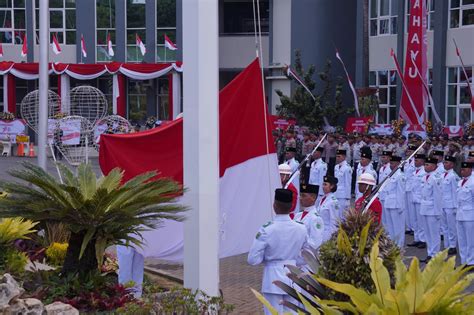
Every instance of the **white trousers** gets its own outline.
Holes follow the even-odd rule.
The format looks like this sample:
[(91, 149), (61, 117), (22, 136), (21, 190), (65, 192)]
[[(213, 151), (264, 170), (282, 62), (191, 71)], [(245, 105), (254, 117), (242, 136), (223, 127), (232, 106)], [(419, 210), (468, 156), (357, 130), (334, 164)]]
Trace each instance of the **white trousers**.
[(391, 239), (401, 248), (403, 248), (405, 240), (405, 214), (403, 209), (395, 208), (386, 208), (385, 210), (387, 225), (386, 223), (386, 228)]
[(440, 238), (441, 220), (441, 216), (424, 215), (425, 225), (426, 229), (427, 255), (433, 257), (440, 251), (440, 247), (441, 243)]
[(474, 227), (474, 221), (457, 221), (457, 230), (459, 249), (460, 259), (462, 264), (474, 265), (474, 233), (473, 235)]
[(426, 236), (425, 230), (426, 230), (424, 217), (420, 214), (420, 203), (413, 203), (413, 207), (416, 217), (416, 226), (414, 232), (414, 239), (415, 243), (417, 241), (426, 242)]
[(406, 192), (406, 229), (411, 231), (415, 231), (416, 230), (417, 220), (413, 202), (413, 196), (412, 192)]
[(345, 199), (341, 198), (339, 199), (338, 200), (339, 212), (338, 216), (339, 218), (343, 218), (344, 214), (344, 212), (348, 210), (350, 206), (350, 201), (349, 199)]
[[(286, 294), (282, 294), (262, 293), (265, 298), (279, 314), (287, 313), (296, 314), (296, 313), (281, 304), (282, 301), (288, 301), (296, 305), (299, 305), (299, 302), (294, 299), (290, 296)], [(267, 315), (271, 315), (271, 313), (265, 306), (264, 308), (264, 313)]]
[(456, 248), (457, 244), (457, 239), (456, 218), (456, 214), (455, 209), (451, 208), (443, 208), (443, 225), (441, 226), (442, 232), (444, 236), (444, 248)]
[(120, 284), (126, 284), (133, 280), (134, 286), (134, 296), (137, 298), (141, 297), (142, 293), (142, 288), (144, 272), (144, 256), (137, 252), (133, 247), (117, 246), (117, 255), (119, 267), (118, 276), (118, 280)]

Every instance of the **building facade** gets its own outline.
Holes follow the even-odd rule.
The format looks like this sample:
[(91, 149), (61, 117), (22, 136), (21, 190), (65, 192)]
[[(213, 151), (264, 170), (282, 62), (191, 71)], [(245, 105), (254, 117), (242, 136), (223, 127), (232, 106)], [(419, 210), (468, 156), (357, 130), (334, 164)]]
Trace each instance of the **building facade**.
[[(280, 101), (275, 91), (279, 90), (288, 95), (295, 87), (282, 72), (283, 66), (294, 63), (294, 52), (299, 49), (302, 53), (303, 66), (315, 65), (319, 72), (330, 59), (334, 76), (344, 76), (342, 68), (335, 58), (335, 47), (337, 47), (357, 87), (368, 85), (379, 88), (380, 106), (376, 116), (377, 123), (388, 123), (398, 116), (398, 106), (401, 95), (401, 85), (395, 74), (390, 52), (393, 47), (402, 62), (406, 45), (408, 13), (406, 0), (259, 0), (262, 52), (261, 56), (265, 69), (265, 87), (269, 106), (274, 113)], [(181, 24), (182, 0), (50, 0), (50, 33), (55, 35), (62, 48), (62, 54), (56, 55), (50, 52), (50, 61), (70, 63), (139, 62), (151, 63), (181, 60), (182, 34)], [(474, 119), (469, 102), (466, 78), (461, 70), (452, 39), (458, 41), (471, 82), (474, 63), (474, 2), (470, 0), (428, 0), (428, 54), (429, 82), (437, 112), (447, 125), (460, 125)], [(219, 46), (220, 84), (221, 88), (256, 57), (253, 0), (219, 0)], [(0, 36), (4, 53), (0, 61), (37, 62), (39, 57), (38, 34), (38, 0), (1, 0), (0, 5)], [(153, 115), (163, 119), (169, 118), (169, 76), (146, 82), (127, 80), (127, 115), (130, 120), (140, 122)], [(104, 76), (89, 82), (71, 80), (71, 87), (85, 83), (101, 88), (111, 103), (112, 95), (112, 77)], [(16, 78), (16, 101), (18, 105), (26, 94), (37, 88), (37, 83)], [(344, 103), (352, 107), (353, 99), (349, 87), (344, 85)], [(163, 43), (165, 34), (179, 47), (176, 51), (168, 50)], [(146, 45), (147, 52), (143, 57), (135, 43), (137, 34)], [(364, 29), (368, 31), (369, 56), (364, 55)], [(28, 45), (28, 55), (23, 59), (20, 54), (25, 37)], [(51, 90), (57, 90), (58, 77), (50, 76)], [(87, 47), (87, 57), (81, 57), (81, 36)], [(113, 43), (114, 57), (107, 53), (107, 38)], [(368, 5), (367, 27), (364, 28), (364, 5)], [(364, 57), (369, 59), (369, 74), (364, 71)], [(0, 96), (0, 112), (5, 107)]]

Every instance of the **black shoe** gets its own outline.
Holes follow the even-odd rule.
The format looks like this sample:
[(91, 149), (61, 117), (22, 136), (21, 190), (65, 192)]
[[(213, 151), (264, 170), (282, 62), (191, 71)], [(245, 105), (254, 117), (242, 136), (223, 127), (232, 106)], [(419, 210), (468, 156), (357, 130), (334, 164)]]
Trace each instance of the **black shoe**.
[(419, 241), (415, 241), (406, 245), (409, 247), (417, 247), (421, 245), (423, 243)]
[(414, 235), (414, 231), (408, 230), (404, 232), (406, 233), (404, 234), (409, 235)]
[(419, 261), (426, 264), (433, 258), (431, 256), (427, 256), (426, 259), (422, 260)]
[(426, 248), (426, 242), (420, 242), (420, 243), (417, 247), (417, 248), (422, 249)]
[(448, 255), (456, 255), (457, 253), (457, 249), (455, 248), (449, 248), (448, 253)]
[(444, 241), (444, 237), (445, 236), (441, 235), (441, 241)]

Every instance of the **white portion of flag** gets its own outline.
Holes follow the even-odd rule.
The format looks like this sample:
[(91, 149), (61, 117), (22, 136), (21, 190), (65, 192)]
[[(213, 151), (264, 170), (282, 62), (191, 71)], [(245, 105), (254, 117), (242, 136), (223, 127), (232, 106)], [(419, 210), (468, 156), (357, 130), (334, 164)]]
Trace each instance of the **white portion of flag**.
[(86, 58), (87, 56), (87, 54), (85, 42), (83, 35), (81, 33), (81, 52), (83, 57)]
[(110, 34), (110, 32), (107, 36), (107, 52), (110, 57), (113, 57), (115, 55), (114, 52), (111, 39)]
[(27, 45), (27, 42), (26, 33), (23, 38), (23, 43), (21, 53), (21, 57), (23, 57), (23, 58), (27, 56), (28, 49)]
[(170, 40), (166, 34), (164, 36), (164, 44), (167, 49), (172, 50), (173, 50), (173, 51), (178, 49), (176, 45)]
[(136, 36), (136, 42), (137, 48), (138, 46), (143, 57), (146, 53), (146, 48), (139, 35), (137, 33)]
[(56, 37), (54, 33), (52, 39), (51, 47), (53, 51), (56, 55), (60, 54), (61, 52), (62, 51), (58, 41)]

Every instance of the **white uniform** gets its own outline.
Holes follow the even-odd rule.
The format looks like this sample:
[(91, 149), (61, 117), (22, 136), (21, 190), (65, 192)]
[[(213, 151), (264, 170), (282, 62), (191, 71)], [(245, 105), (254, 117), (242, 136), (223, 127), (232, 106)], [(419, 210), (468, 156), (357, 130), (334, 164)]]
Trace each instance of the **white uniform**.
[(350, 207), (351, 191), (352, 172), (352, 168), (348, 165), (346, 160), (335, 166), (335, 170), (334, 172), (335, 176), (338, 180), (336, 195), (339, 205), (339, 218), (342, 218), (344, 211)]
[(425, 220), (421, 213), (422, 183), (426, 173), (423, 166), (420, 167), (416, 168), (412, 176), (408, 177), (406, 182), (407, 190), (410, 188), (412, 193), (412, 199), (413, 207), (416, 217), (416, 221), (417, 223), (414, 232), (414, 242), (426, 242), (426, 233)]
[(437, 169), (436, 167), (435, 173), (437, 173), (440, 177), (443, 173), (444, 174), (445, 171), (444, 164), (441, 162), (437, 164)]
[(370, 163), (370, 164), (364, 167), (359, 164), (358, 165), (356, 172), (357, 177), (356, 180), (356, 196), (355, 200), (359, 199), (361, 197), (363, 193), (359, 191), (358, 186), (358, 180), (360, 176), (364, 173), (369, 173), (374, 176), (374, 177), (377, 181), (377, 173), (373, 168), (372, 163)]
[(469, 153), (470, 151), (474, 151), (474, 145), (468, 146), (470, 145), (465, 145), (464, 147), (463, 145), (463, 150), (464, 160), (467, 160), (469, 157)]
[(359, 141), (361, 142), (355, 143), (353, 145), (353, 159), (354, 163), (359, 163), (361, 158), (361, 148), (367, 145), (366, 144), (364, 141), (363, 141)]
[[(415, 171), (414, 159), (413, 158), (405, 164), (404, 171), (406, 182), (405, 196), (406, 206), (405, 218), (406, 220), (406, 229), (410, 231), (415, 231), (417, 223), (415, 210), (413, 204), (413, 194), (412, 192), (413, 188), (412, 183), (413, 185), (413, 180), (412, 176)], [(410, 184), (407, 183), (410, 181)]]
[[(294, 158), (291, 159), (286, 161), (285, 163), (291, 167), (291, 171), (292, 173), (297, 170), (297, 169), (299, 165), (298, 161)], [(294, 178), (292, 181), (292, 183), (295, 187), (297, 190), (297, 191), (299, 195), (300, 187), (300, 177), (299, 172)], [(299, 199), (297, 199), (297, 203), (295, 211), (298, 212), (300, 211), (299, 206)]]
[(342, 144), (339, 145), (339, 149), (347, 151), (346, 152), (346, 161), (349, 165), (351, 163), (352, 159), (351, 145), (350, 145), (347, 141)]
[(376, 162), (377, 163), (379, 162), (380, 144), (376, 143), (371, 143), (369, 146), (372, 152), (372, 161)]
[(398, 170), (391, 178), (387, 180), (387, 184), (383, 189), (385, 192), (384, 210), (382, 211), (386, 213), (387, 230), (390, 237), (401, 248), (403, 248), (405, 239), (405, 177), (401, 170)]
[(473, 233), (474, 229), (474, 177), (472, 174), (470, 177), (461, 179), (458, 183), (457, 190), (457, 196), (458, 206), (456, 215), (459, 252), (462, 264), (474, 265), (474, 237)]
[[(388, 161), (386, 164), (380, 166), (378, 174), (378, 182), (380, 183), (391, 173), (390, 164)], [(386, 192), (383, 190), (381, 190), (378, 197), (382, 205), (383, 210), (385, 208), (384, 204)], [(387, 229), (387, 220), (385, 211), (382, 211), (382, 223)]]
[(304, 210), (307, 214), (302, 218), (300, 222), (304, 224), (307, 230), (308, 236), (308, 244), (313, 250), (317, 251), (323, 242), (323, 238), (325, 227), (324, 221), (319, 214), (317, 210), (315, 204), (314, 206), (309, 207)]
[(322, 186), (324, 178), (325, 175), (326, 177), (328, 165), (320, 158), (311, 163), (310, 174), (308, 183), (310, 184), (319, 186), (318, 197), (316, 204), (324, 194), (322, 190)]
[(440, 234), (442, 210), (442, 199), (441, 178), (435, 171), (426, 174), (423, 178), (422, 182), (421, 201), (420, 212), (425, 221), (427, 248), (428, 256), (433, 257), (440, 251)]
[(339, 213), (338, 202), (336, 197), (334, 193), (330, 193), (323, 196), (318, 205), (317, 211), (321, 217), (324, 223), (323, 241), (326, 241), (330, 239), (332, 234), (337, 230)]
[(442, 226), (441, 226), (444, 237), (444, 248), (456, 248), (457, 244), (456, 218), (457, 198), (457, 186), (460, 179), (458, 175), (452, 170), (446, 171), (442, 175), (442, 189), (443, 203)]
[[(265, 264), (262, 282), (262, 292), (265, 297), (279, 313), (290, 311), (278, 303), (282, 300), (294, 301), (290, 296), (273, 284), (273, 281), (279, 280), (291, 286), (291, 281), (286, 275), (288, 271), (284, 266), (289, 264), (295, 265), (300, 258), (300, 254), (303, 247), (307, 246), (307, 231), (304, 225), (291, 220), (288, 215), (276, 215), (273, 221), (268, 222), (260, 228), (250, 249), (248, 256), (248, 263), (251, 265)], [(270, 314), (266, 309), (265, 307), (265, 313)]]

